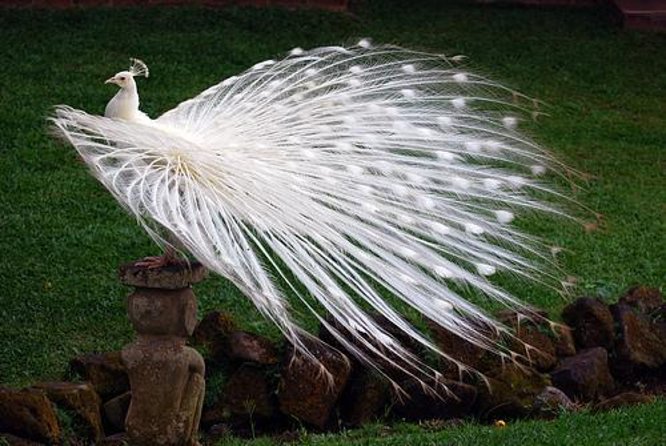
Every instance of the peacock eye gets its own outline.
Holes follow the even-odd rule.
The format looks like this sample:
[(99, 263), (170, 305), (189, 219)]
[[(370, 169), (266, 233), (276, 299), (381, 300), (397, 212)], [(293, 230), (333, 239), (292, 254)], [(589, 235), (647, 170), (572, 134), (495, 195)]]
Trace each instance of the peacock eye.
[(124, 81), (125, 79), (125, 77), (123, 76), (119, 78), (121, 79), (119, 80)]

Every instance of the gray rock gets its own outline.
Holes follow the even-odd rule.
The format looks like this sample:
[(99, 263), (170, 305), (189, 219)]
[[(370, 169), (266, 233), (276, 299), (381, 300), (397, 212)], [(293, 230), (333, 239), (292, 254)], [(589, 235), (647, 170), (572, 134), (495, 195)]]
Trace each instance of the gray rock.
[(379, 374), (364, 368), (356, 367), (352, 373), (349, 384), (346, 387), (341, 398), (340, 409), (340, 417), (345, 424), (350, 426), (357, 427), (376, 420), (385, 414), (386, 407), (389, 401), (391, 394), (390, 385), (387, 379)]
[(534, 368), (539, 371), (547, 371), (553, 368), (557, 362), (555, 342), (553, 341), (555, 333), (550, 329), (549, 321), (546, 319), (547, 313), (535, 311), (534, 315), (525, 315), (513, 310), (503, 310), (497, 314), (497, 319), (512, 328), (515, 334), (515, 339), (510, 339), (511, 349), (528, 359), (524, 361), (529, 366)]
[[(344, 325), (334, 319), (332, 316), (328, 315), (325, 320), (326, 323), (321, 324), (319, 330), (319, 338), (327, 344), (345, 354), (352, 363), (354, 367), (366, 367), (356, 358), (355, 354), (339, 341), (329, 329), (330, 328), (338, 332), (350, 342), (353, 344), (354, 348), (361, 352), (377, 364), (379, 368), (393, 380), (397, 382), (407, 378), (409, 376), (401, 367), (397, 367), (396, 364), (400, 364), (404, 365), (402, 357), (386, 349), (381, 356), (361, 342), (357, 342), (352, 334), (348, 331)], [(370, 312), (369, 315), (375, 324), (396, 340), (403, 347), (412, 354), (419, 356), (423, 353), (423, 347), (416, 341), (408, 335), (386, 318), (378, 313)]]
[(131, 392), (128, 391), (106, 402), (103, 406), (104, 417), (107, 425), (107, 431), (110, 433), (117, 433), (125, 431), (125, 422), (131, 399)]
[(574, 356), (565, 358), (551, 374), (553, 385), (563, 391), (571, 398), (588, 401), (610, 393), (614, 387), (614, 382), (609, 370), (607, 350), (597, 347), (582, 351)]
[(61, 431), (52, 402), (47, 397), (44, 391), (37, 389), (16, 390), (0, 388), (0, 432), (11, 434), (23, 439), (52, 444), (59, 444), (61, 437)]
[[(428, 321), (428, 326), (431, 332), (435, 342), (439, 349), (448, 355), (453, 361), (443, 358), (440, 359), (440, 371), (445, 378), (452, 380), (457, 380), (461, 379), (459, 367), (454, 361), (458, 361), (475, 370), (485, 373), (496, 369), (502, 366), (502, 362), (499, 356), (471, 342), (448, 329), (439, 325), (432, 321)], [(477, 328), (492, 341), (499, 341), (497, 333), (488, 327), (477, 324)], [(463, 379), (468, 378), (463, 375)]]
[(210, 357), (217, 360), (221, 360), (226, 358), (226, 351), (228, 344), (228, 339), (231, 334), (237, 330), (237, 325), (231, 314), (227, 312), (214, 311), (206, 314), (196, 327), (192, 336), (193, 344), (202, 346), (207, 350)]
[(87, 383), (53, 382), (47, 382), (34, 385), (33, 387), (44, 391), (49, 399), (57, 405), (74, 413), (77, 421), (77, 427), (81, 426), (81, 429), (77, 429), (77, 433), (81, 438), (85, 438), (89, 441), (94, 443), (100, 440), (104, 434), (100, 412), (100, 407), (101, 401), (91, 384)]
[(71, 360), (69, 364), (70, 370), (81, 377), (85, 381), (90, 383), (103, 400), (116, 396), (129, 390), (129, 382), (125, 367), (122, 361), (120, 352), (109, 352), (101, 354), (87, 354), (79, 356)]
[(642, 313), (648, 314), (655, 310), (665, 303), (660, 290), (656, 288), (652, 288), (644, 286), (636, 286), (631, 288), (620, 298), (618, 303), (630, 306)]
[(242, 331), (235, 331), (230, 334), (227, 340), (226, 353), (229, 359), (239, 361), (247, 361), (265, 365), (270, 365), (277, 364), (279, 360), (277, 349), (270, 340), (262, 336)]
[(556, 387), (548, 386), (537, 396), (534, 402), (531, 416), (538, 418), (549, 419), (555, 418), (563, 412), (575, 411), (577, 407), (565, 393)]
[[(295, 350), (288, 354), (282, 368), (278, 394), (280, 409), (283, 413), (290, 415), (321, 429), (325, 427), (330, 418), (334, 407), (350, 375), (351, 365), (346, 356), (322, 343), (315, 340), (307, 340), (309, 350), (319, 360), (318, 364)], [(327, 379), (326, 371), (330, 374)]]
[(571, 328), (567, 325), (559, 324), (554, 327), (555, 335), (555, 352), (557, 357), (561, 357), (572, 356), (576, 354), (576, 349), (575, 342)]
[(250, 364), (244, 364), (230, 376), (224, 387), (222, 394), (223, 406), (230, 414), (241, 417), (254, 419), (259, 418), (271, 418), (276, 414), (277, 410), (276, 404), (273, 398), (273, 393), (267, 380), (264, 371)]
[(618, 360), (639, 368), (655, 369), (666, 363), (666, 329), (661, 325), (653, 323), (649, 317), (624, 304), (612, 305), (612, 312), (618, 328), (618, 335), (615, 347)]
[(609, 348), (613, 346), (614, 334), (613, 318), (607, 305), (597, 298), (590, 298), (584, 297), (577, 300), (563, 309), (562, 316), (565, 322), (572, 328), (574, 337), (578, 348), (583, 349), (597, 347)]
[(594, 406), (593, 411), (606, 411), (624, 407), (633, 406), (641, 404), (647, 404), (654, 401), (654, 396), (646, 395), (634, 392), (626, 392), (601, 401)]
[[(476, 388), (470, 385), (459, 382), (444, 380), (433, 385), (433, 389), (437, 390), (440, 394), (434, 394), (425, 390), (421, 384), (414, 379), (400, 384), (407, 395), (395, 400), (392, 407), (392, 413), (402, 419), (412, 421), (420, 421), (437, 419), (442, 420), (456, 419), (468, 415), (476, 400), (477, 394)], [(444, 385), (448, 392), (443, 389)]]

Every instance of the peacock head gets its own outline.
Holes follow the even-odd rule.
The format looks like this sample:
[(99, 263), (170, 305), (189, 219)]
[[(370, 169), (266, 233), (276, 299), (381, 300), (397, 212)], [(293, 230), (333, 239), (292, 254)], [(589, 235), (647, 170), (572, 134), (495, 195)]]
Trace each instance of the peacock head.
[(149, 77), (149, 72), (148, 68), (144, 62), (138, 59), (131, 58), (130, 60), (131, 64), (129, 70), (116, 73), (116, 74), (104, 82), (108, 84), (110, 83), (118, 85), (121, 88), (130, 88), (135, 86), (134, 77), (140, 76)]

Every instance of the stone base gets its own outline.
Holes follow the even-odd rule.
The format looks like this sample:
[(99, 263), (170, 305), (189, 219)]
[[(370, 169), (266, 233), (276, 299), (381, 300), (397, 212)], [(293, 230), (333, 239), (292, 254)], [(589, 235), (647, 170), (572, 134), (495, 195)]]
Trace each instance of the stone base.
[(196, 324), (197, 301), (190, 285), (203, 279), (207, 272), (199, 263), (171, 265), (159, 268), (140, 267), (133, 263), (121, 267), (119, 273), (122, 283), (136, 287), (134, 291), (128, 298), (127, 307), (129, 319), (137, 333), (136, 341), (122, 349), (122, 360), (129, 377), (131, 392), (131, 399), (125, 422), (129, 443), (135, 446), (189, 446), (196, 445), (205, 387), (204, 375), (205, 367), (204, 360), (197, 351), (185, 345), (187, 338), (192, 335)]

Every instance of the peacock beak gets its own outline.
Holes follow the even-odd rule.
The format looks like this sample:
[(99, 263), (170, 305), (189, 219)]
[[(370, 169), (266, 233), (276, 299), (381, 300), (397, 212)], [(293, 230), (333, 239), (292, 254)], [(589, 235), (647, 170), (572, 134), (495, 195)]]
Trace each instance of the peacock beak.
[(103, 83), (107, 84), (111, 83), (115, 83), (115, 79), (116, 78), (112, 77), (108, 79)]

